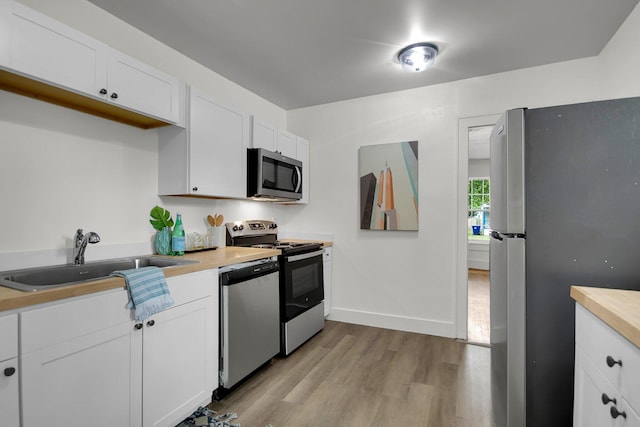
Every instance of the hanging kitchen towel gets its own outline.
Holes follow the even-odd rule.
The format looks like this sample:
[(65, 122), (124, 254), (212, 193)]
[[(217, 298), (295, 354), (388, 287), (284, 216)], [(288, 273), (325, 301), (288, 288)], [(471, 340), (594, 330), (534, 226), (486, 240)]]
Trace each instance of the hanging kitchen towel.
[(122, 270), (111, 273), (112, 276), (116, 276), (123, 277), (126, 282), (129, 295), (129, 301), (128, 308), (134, 309), (134, 316), (136, 320), (144, 320), (152, 315), (161, 311), (173, 305), (174, 301), (169, 292), (163, 271), (157, 267), (151, 266), (137, 269)]

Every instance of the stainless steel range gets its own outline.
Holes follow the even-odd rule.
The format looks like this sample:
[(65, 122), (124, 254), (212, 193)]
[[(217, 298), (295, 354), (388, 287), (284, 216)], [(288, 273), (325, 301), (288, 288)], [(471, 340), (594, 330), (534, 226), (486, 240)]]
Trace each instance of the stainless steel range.
[(279, 249), (283, 252), (278, 258), (280, 266), (279, 294), (280, 298), (280, 347), (282, 355), (288, 355), (323, 328), (324, 321), (323, 251), (321, 243), (283, 241), (277, 240), (277, 225), (274, 221), (260, 220), (246, 220), (226, 224), (227, 232), (227, 246), (234, 246), (273, 248)]

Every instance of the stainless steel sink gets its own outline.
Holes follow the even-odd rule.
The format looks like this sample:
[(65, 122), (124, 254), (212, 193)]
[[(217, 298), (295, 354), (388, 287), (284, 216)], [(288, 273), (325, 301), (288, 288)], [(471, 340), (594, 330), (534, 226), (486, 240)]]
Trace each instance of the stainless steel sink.
[(39, 267), (0, 272), (0, 285), (22, 291), (35, 291), (83, 283), (106, 278), (114, 271), (153, 266), (164, 268), (195, 263), (199, 261), (181, 259), (146, 256), (144, 257), (137, 257), (114, 259), (86, 263), (77, 265), (69, 264)]

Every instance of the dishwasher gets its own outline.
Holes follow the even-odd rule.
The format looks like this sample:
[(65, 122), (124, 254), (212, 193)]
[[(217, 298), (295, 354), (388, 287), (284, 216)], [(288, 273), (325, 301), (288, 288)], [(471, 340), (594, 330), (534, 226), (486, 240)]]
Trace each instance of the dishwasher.
[(279, 286), (279, 265), (276, 257), (222, 267), (219, 272), (220, 280), (220, 370), (218, 395), (223, 394), (247, 377), (278, 354), (280, 349)]

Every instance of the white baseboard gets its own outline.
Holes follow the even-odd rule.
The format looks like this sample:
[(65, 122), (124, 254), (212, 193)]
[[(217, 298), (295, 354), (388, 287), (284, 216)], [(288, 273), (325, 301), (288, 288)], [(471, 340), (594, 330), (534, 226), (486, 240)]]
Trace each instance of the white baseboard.
[(468, 259), (468, 268), (483, 270), (489, 270), (489, 261), (480, 261)]
[(455, 324), (452, 322), (446, 322), (423, 319), (413, 318), (384, 314), (344, 309), (332, 307), (329, 315), (326, 319), (337, 321), (381, 328), (439, 336), (451, 338), (455, 338)]

